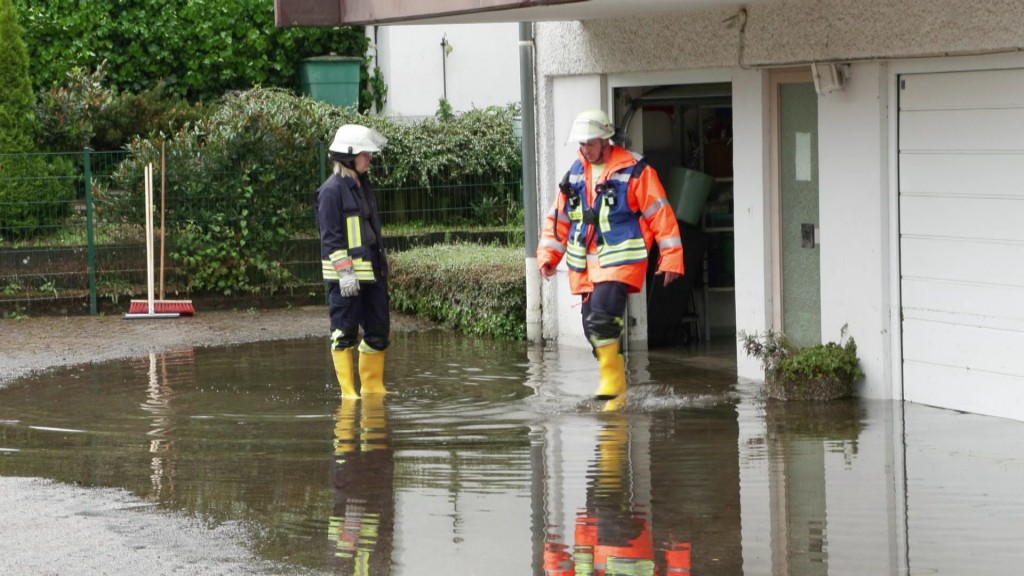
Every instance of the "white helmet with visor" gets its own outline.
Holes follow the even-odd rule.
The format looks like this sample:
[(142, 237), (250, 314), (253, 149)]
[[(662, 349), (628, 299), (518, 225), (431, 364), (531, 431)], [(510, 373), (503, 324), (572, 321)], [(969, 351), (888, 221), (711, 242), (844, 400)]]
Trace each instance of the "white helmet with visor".
[(337, 130), (334, 139), (329, 148), (329, 152), (345, 155), (357, 155), (363, 152), (375, 153), (380, 151), (387, 144), (387, 139), (375, 130), (361, 125), (353, 124), (347, 124), (342, 126)]
[(605, 140), (611, 139), (615, 133), (615, 129), (604, 111), (595, 109), (596, 110), (587, 110), (580, 113), (574, 118), (567, 141), (567, 143), (571, 142), (584, 143), (593, 139), (598, 138)]

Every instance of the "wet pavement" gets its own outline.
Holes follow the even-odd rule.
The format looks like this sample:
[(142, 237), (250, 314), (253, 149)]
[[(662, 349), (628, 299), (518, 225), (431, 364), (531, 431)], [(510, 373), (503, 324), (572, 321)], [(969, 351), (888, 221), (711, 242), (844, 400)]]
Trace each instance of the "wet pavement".
[[(213, 348), (187, 348), (118, 361), (65, 368), (17, 380), (0, 390), (0, 490), (33, 494), (64, 511), (58, 519), (17, 514), (25, 499), (6, 499), (0, 530), (0, 573), (269, 573), (523, 575), (628, 574), (812, 575), (825, 574), (1013, 574), (1024, 557), (1017, 540), (1024, 531), (1024, 424), (903, 403), (860, 400), (817, 405), (766, 403), (756, 396), (756, 383), (736, 382), (732, 345), (636, 351), (628, 355), (631, 389), (626, 406), (612, 412), (588, 398), (597, 377), (596, 361), (583, 349), (468, 338), (439, 331), (395, 334), (384, 377), (392, 393), (383, 398), (341, 403), (323, 338), (305, 338)], [(111, 532), (130, 534), (131, 544), (115, 551), (83, 549), (83, 519), (113, 517)], [(189, 538), (163, 528), (181, 525)]]

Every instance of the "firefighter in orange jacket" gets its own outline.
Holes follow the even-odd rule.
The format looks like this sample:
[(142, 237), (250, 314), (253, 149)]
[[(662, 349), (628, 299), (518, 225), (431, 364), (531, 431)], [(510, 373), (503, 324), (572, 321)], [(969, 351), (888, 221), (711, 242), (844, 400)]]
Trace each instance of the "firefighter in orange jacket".
[(600, 363), (601, 379), (594, 396), (607, 400), (624, 397), (627, 390), (624, 358), (621, 353), (621, 338), (628, 295), (643, 290), (651, 244), (656, 241), (661, 252), (657, 273), (666, 285), (683, 275), (683, 251), (678, 223), (655, 170), (640, 157), (610, 142), (615, 130), (605, 113), (599, 110), (588, 110), (577, 115), (570, 130), (569, 141), (579, 142), (578, 158), (560, 183), (560, 190), (547, 217), (537, 254), (541, 274), (549, 279), (564, 256), (566, 260), (572, 294), (581, 295), (583, 329)]

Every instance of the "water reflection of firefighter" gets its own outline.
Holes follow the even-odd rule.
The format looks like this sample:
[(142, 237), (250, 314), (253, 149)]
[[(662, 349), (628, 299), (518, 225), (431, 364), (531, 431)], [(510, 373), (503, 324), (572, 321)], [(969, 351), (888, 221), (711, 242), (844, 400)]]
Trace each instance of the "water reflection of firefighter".
[(650, 509), (633, 501), (632, 473), (629, 457), (629, 422), (627, 414), (608, 414), (599, 432), (595, 458), (589, 467), (585, 508), (577, 512), (575, 527), (575, 543), (571, 548), (549, 533), (545, 541), (544, 558), (544, 573), (548, 576), (627, 576), (684, 575), (690, 573), (690, 543), (667, 542), (661, 551), (656, 551), (652, 535)]
[(338, 410), (335, 429), (333, 474), (335, 490), (335, 501), (328, 532), (331, 543), (332, 565), (340, 574), (363, 575), (385, 575), (390, 573), (394, 525), (393, 452), (389, 439), (389, 429), (384, 396), (372, 395), (363, 398), (361, 403), (342, 402)]

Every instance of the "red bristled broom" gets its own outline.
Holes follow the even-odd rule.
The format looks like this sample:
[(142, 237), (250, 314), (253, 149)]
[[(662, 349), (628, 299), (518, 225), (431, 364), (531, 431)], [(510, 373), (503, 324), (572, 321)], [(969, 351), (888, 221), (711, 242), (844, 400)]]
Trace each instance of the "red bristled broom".
[(152, 164), (147, 165), (145, 172), (145, 188), (147, 248), (147, 268), (148, 300), (131, 300), (129, 312), (124, 318), (170, 318), (182, 316), (192, 316), (195, 312), (194, 306), (190, 300), (164, 300), (163, 275), (165, 193), (163, 147), (162, 143), (161, 156), (162, 173), (161, 192), (161, 227), (160, 300), (154, 299), (153, 228), (153, 199)]

